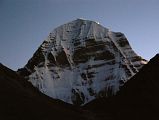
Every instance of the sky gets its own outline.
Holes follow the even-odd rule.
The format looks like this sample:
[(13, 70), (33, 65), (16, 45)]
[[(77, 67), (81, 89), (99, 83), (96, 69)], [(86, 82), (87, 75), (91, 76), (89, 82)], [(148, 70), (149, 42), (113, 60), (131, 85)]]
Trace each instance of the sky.
[(16, 70), (24, 66), (43, 41), (49, 34), (53, 29), (63, 24), (74, 20), (78, 18), (82, 18), (99, 22), (102, 25), (116, 32), (121, 32), (125, 34), (135, 52), (139, 55), (148, 60), (154, 56), (155, 54), (159, 52), (159, 23), (159, 0), (0, 0), (0, 62), (10, 68)]

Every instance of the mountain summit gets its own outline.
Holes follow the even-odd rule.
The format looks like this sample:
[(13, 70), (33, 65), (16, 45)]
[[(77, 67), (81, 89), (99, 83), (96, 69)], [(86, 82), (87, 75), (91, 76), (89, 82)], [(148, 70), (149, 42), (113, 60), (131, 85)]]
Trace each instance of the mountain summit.
[(116, 93), (122, 85), (138, 71), (147, 62), (135, 53), (132, 49), (127, 39), (123, 33), (117, 32), (113, 32), (96, 22), (82, 19), (78, 19), (60, 26), (53, 30), (49, 35), (44, 41), (25, 66), (17, 72), (22, 75), (43, 93), (53, 98), (62, 100), (68, 103), (77, 105), (81, 105), (87, 103), (92, 100), (99, 97), (106, 97)]

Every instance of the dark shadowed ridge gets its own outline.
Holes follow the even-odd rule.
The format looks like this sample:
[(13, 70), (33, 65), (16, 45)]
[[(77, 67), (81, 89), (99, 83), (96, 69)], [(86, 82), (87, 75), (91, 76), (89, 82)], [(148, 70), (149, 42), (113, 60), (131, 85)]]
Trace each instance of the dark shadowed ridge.
[(83, 113), (83, 111), (68, 104), (58, 100), (54, 100), (41, 93), (28, 82), (17, 74), (17, 73), (0, 64), (0, 120), (51, 120), (56, 119), (61, 120), (65, 119), (70, 120), (83, 120), (87, 119)]
[(119, 120), (146, 120), (159, 119), (159, 54), (158, 54), (153, 58), (151, 59), (149, 63), (142, 68), (139, 73), (138, 73), (127, 82), (121, 89), (117, 94), (118, 95), (111, 98), (105, 99), (97, 99), (85, 105), (85, 109), (88, 109), (92, 111), (96, 116), (102, 120), (104, 119)]
[(138, 73), (128, 81), (114, 97), (108, 98), (97, 99), (87, 104), (80, 109), (71, 105), (65, 103), (58, 100), (51, 99), (45, 95), (41, 93), (28, 82), (17, 74), (17, 73), (11, 70), (0, 64), (0, 120), (37, 120), (35, 119), (42, 120), (49, 120), (53, 119), (64, 120), (62, 119), (69, 120), (127, 120), (155, 120), (159, 119), (159, 73), (158, 75), (159, 67), (159, 53), (153, 58), (151, 59), (149, 63), (142, 68), (139, 73)]

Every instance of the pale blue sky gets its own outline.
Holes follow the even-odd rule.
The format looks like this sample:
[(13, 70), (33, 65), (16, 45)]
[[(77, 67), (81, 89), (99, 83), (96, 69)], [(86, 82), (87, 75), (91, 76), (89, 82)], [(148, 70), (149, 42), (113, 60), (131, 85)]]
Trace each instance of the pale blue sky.
[(60, 25), (76, 19), (77, 18), (83, 18), (100, 22), (104, 26), (109, 28), (113, 31), (119, 31), (124, 33), (128, 39), (133, 49), (140, 55), (144, 58), (149, 60), (152, 57), (159, 52), (158, 45), (159, 47), (159, 24), (158, 26), (159, 18), (159, 0), (0, 0), (0, 62), (11, 68), (15, 70), (19, 68), (24, 66), (31, 57), (37, 48), (53, 29)]

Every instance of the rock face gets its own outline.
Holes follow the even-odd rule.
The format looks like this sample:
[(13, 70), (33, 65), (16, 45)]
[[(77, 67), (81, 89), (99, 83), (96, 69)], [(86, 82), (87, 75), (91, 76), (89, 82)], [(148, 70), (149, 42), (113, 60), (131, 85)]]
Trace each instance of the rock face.
[(25, 67), (18, 71), (21, 75), (25, 76), (29, 81), (43, 93), (53, 98), (59, 99), (72, 104), (81, 105), (87, 103), (92, 100), (99, 97), (106, 97), (115, 94), (123, 84), (139, 70), (147, 62), (136, 54), (132, 49), (126, 37), (122, 33), (109, 31), (108, 29), (95, 22), (87, 20), (78, 19), (58, 27), (51, 32), (46, 40), (45, 40), (25, 66)]

